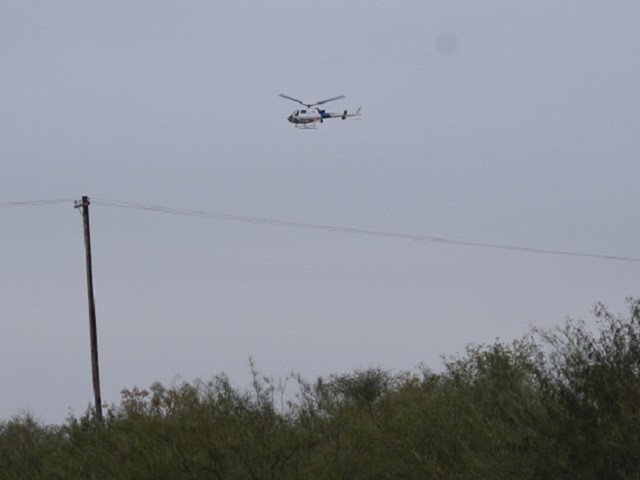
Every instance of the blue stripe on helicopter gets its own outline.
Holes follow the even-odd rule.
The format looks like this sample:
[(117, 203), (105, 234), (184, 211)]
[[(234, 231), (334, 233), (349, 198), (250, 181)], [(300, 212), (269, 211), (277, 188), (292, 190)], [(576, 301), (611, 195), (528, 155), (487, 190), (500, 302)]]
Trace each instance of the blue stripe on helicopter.
[(322, 118), (331, 118), (331, 115), (328, 113), (326, 113), (326, 110), (323, 110), (319, 109), (317, 110), (321, 117)]

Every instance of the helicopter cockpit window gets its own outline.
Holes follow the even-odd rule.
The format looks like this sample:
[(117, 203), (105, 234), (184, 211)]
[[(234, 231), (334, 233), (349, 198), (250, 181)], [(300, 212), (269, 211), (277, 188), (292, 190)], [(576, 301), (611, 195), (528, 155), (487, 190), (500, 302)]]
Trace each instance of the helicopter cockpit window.
[(294, 116), (296, 116), (300, 113), (299, 112), (297, 109), (294, 113)]
[(300, 112), (301, 114), (305, 114), (306, 112), (306, 110), (301, 110)]

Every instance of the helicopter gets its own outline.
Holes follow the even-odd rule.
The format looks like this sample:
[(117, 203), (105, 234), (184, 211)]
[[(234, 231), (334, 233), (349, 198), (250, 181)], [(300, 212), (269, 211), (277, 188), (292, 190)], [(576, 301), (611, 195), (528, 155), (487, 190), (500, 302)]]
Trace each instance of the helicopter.
[(299, 103), (307, 109), (296, 110), (286, 119), (296, 127), (304, 129), (315, 128), (318, 123), (323, 123), (325, 119), (334, 118), (340, 118), (344, 120), (348, 117), (361, 117), (361, 106), (354, 112), (349, 112), (345, 110), (342, 112), (331, 112), (318, 108), (313, 108), (329, 102), (345, 98), (345, 96), (341, 95), (313, 103), (305, 103), (292, 97), (280, 93), (280, 97)]

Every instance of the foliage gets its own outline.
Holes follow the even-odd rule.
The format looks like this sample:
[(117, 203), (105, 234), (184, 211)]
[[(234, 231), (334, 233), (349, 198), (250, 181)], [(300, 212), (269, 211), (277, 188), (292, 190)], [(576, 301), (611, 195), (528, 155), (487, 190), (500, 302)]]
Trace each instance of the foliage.
[(640, 300), (628, 299), (629, 317), (614, 315), (600, 304), (595, 309), (598, 332), (590, 333), (583, 322), (570, 320), (562, 327), (546, 331), (535, 330), (511, 344), (471, 345), (462, 356), (447, 359), (441, 374), (424, 369), (418, 373), (393, 373), (378, 367), (308, 381), (296, 375), (279, 382), (259, 374), (252, 363), (253, 380), (250, 390), (237, 390), (223, 374), (209, 381), (179, 382), (169, 387), (156, 382), (147, 389), (123, 389), (120, 403), (108, 407), (103, 425), (98, 422), (90, 409), (80, 418), (71, 417), (61, 426), (46, 426), (27, 413), (0, 423), (0, 479), (165, 479), (275, 480), (508, 479), (640, 479)]

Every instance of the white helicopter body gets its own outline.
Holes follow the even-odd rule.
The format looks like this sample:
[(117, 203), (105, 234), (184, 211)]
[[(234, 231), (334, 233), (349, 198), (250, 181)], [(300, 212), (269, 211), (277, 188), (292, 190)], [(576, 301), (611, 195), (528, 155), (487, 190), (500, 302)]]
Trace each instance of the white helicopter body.
[(280, 97), (294, 101), (307, 108), (296, 110), (286, 119), (297, 128), (315, 128), (318, 123), (322, 123), (325, 119), (334, 118), (340, 118), (344, 120), (349, 117), (357, 117), (361, 116), (361, 107), (354, 112), (348, 112), (346, 109), (341, 112), (331, 112), (315, 107), (328, 102), (344, 98), (346, 98), (342, 95), (310, 104), (305, 103), (299, 100), (280, 93)]

